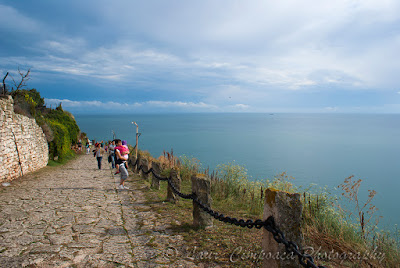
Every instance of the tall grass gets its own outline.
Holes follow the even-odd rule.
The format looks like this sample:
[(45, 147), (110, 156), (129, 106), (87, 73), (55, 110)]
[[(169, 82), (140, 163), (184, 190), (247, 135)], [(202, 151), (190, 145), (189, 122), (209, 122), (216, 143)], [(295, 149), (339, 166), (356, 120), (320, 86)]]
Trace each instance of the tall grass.
[(180, 173), (181, 179), (184, 180), (188, 180), (191, 178), (192, 174), (195, 174), (199, 172), (201, 168), (201, 165), (199, 160), (193, 157), (185, 156), (187, 155), (182, 155), (179, 159), (178, 164), (179, 162)]
[[(295, 184), (293, 177), (288, 176), (285, 172), (277, 175), (271, 180), (266, 179), (254, 181), (250, 181), (245, 168), (232, 162), (218, 166), (211, 174), (208, 169), (203, 171), (211, 180), (211, 193), (213, 201), (213, 208), (220, 212), (242, 217), (261, 218), (263, 213), (265, 194), (265, 189), (270, 188), (291, 193), (300, 193), (303, 206), (302, 217), (302, 227), (306, 245), (314, 247), (320, 247), (327, 252), (334, 251), (338, 253), (355, 254), (359, 252), (380, 252), (384, 257), (380, 262), (368, 258), (357, 263), (350, 263), (349, 266), (356, 267), (399, 267), (400, 260), (399, 249), (400, 231), (392, 232), (379, 230), (376, 226), (369, 226), (374, 222), (358, 222), (350, 219), (351, 214), (340, 206), (340, 201), (338, 197), (330, 192), (329, 188), (317, 188), (315, 184), (305, 188)], [(163, 163), (164, 175), (168, 176), (168, 171), (173, 167), (179, 167), (182, 183), (186, 191), (190, 191), (190, 177), (200, 172), (201, 164), (196, 158), (185, 156), (175, 157), (172, 151), (163, 154), (158, 160)], [(357, 188), (350, 185), (338, 188), (347, 189), (348, 196), (350, 190)], [(365, 206), (356, 198), (359, 202), (357, 206), (361, 211)], [(367, 238), (365, 229), (371, 234)], [(370, 205), (372, 195), (367, 201)], [(361, 216), (361, 213), (352, 213)], [(346, 181), (351, 184), (351, 179)], [(362, 228), (359, 224), (365, 224)]]
[(347, 178), (344, 183), (350, 183), (347, 187), (340, 187), (346, 189), (344, 196), (349, 195), (350, 189), (356, 189), (357, 193), (351, 195), (354, 200), (358, 200), (355, 207), (360, 210), (352, 212), (342, 208), (338, 197), (331, 193), (327, 187), (318, 188), (314, 185), (304, 188), (293, 183), (294, 179), (285, 173), (278, 174), (273, 180), (249, 181), (245, 167), (232, 163), (218, 165), (216, 171), (211, 174), (211, 193), (214, 200), (233, 211), (241, 210), (250, 215), (262, 217), (265, 196), (264, 190), (269, 188), (292, 193), (301, 193), (301, 200), (303, 205), (302, 218), (302, 225), (306, 243), (315, 247), (321, 247), (327, 251), (333, 250), (338, 253), (355, 254), (362, 252), (380, 252), (381, 262), (371, 257), (360, 261), (359, 267), (399, 267), (400, 259), (399, 250), (400, 231), (395, 232), (383, 231), (378, 229), (375, 221), (365, 221), (362, 216), (359, 222), (351, 219), (352, 215), (363, 215), (360, 211), (368, 205), (372, 208), (368, 211), (376, 211), (375, 207), (371, 205), (372, 195), (370, 194), (368, 200), (363, 204), (353, 195), (358, 193), (358, 187), (351, 185), (351, 180)]

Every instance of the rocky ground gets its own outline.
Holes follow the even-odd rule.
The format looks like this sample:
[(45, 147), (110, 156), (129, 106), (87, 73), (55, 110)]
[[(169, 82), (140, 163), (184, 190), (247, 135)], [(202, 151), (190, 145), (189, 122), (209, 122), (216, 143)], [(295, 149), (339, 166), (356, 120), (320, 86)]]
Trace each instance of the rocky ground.
[(62, 166), (46, 168), (13, 181), (9, 187), (0, 186), (0, 267), (167, 267), (198, 267), (190, 258), (178, 258), (174, 256), (177, 249), (185, 247), (182, 237), (170, 231), (171, 219), (162, 218), (158, 213), (152, 210), (144, 197), (145, 185), (136, 175), (131, 174), (127, 182), (128, 190), (117, 190), (118, 176), (114, 176), (105, 158), (103, 161), (104, 169), (98, 170), (95, 158), (91, 155), (82, 155)]

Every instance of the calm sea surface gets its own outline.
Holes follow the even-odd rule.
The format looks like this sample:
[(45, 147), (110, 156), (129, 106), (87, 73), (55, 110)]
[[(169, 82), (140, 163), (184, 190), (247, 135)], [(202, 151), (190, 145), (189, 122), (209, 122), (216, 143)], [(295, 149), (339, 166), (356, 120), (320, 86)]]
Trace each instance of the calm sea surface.
[(400, 115), (308, 114), (150, 114), (146, 115), (135, 114), (117, 116), (77, 115), (76, 119), (82, 131), (87, 133), (90, 139), (103, 140), (111, 140), (113, 130), (118, 138), (125, 139), (131, 144), (135, 144), (135, 128), (131, 121), (137, 121), (140, 133), (139, 148), (148, 151), (157, 158), (164, 150), (169, 151), (172, 147), (176, 156), (187, 155), (199, 159), (203, 168), (210, 167), (211, 171), (217, 165), (234, 161), (246, 167), (251, 180), (271, 179), (276, 175), (285, 171), (295, 178), (295, 184), (306, 186), (315, 183), (322, 187), (327, 185), (337, 196), (342, 192), (333, 190), (347, 177), (352, 175), (363, 180), (360, 190), (361, 195), (366, 198), (368, 188), (378, 191), (373, 203), (379, 208), (379, 213), (384, 216), (384, 226), (389, 227), (400, 222), (400, 215), (398, 207), (400, 200)]

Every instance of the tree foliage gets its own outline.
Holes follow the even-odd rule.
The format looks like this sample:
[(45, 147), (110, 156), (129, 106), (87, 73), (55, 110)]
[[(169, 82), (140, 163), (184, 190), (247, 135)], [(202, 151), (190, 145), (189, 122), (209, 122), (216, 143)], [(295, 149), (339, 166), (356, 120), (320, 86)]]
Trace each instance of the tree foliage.
[(66, 157), (72, 153), (71, 148), (72, 145), (77, 143), (78, 138), (80, 134), (80, 130), (74, 118), (69, 112), (63, 111), (60, 104), (56, 109), (50, 109), (44, 116), (45, 120), (52, 130), (54, 138), (49, 144), (49, 150), (50, 158), (53, 159), (57, 157), (61, 161), (65, 159)]
[(17, 111), (16, 112), (22, 111), (22, 114), (32, 117), (36, 117), (36, 110), (42, 109), (44, 106), (44, 98), (41, 97), (39, 92), (35, 89), (25, 90), (27, 89), (17, 89), (19, 90), (15, 90), (11, 91), (11, 96), (13, 97), (14, 103), (14, 107), (15, 107)]

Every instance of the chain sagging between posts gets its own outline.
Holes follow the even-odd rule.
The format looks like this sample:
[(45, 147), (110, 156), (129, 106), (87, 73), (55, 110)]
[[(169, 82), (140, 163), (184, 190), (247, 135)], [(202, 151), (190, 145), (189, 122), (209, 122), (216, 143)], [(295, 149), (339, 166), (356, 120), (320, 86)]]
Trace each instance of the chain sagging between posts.
[(250, 219), (246, 220), (242, 219), (238, 219), (226, 216), (213, 210), (208, 206), (199, 200), (195, 193), (188, 194), (180, 193), (172, 182), (171, 177), (162, 177), (154, 172), (153, 168), (147, 169), (146, 172), (143, 168), (143, 164), (139, 166), (139, 158), (136, 158), (135, 162), (133, 163), (133, 167), (137, 167), (137, 172), (141, 171), (148, 176), (149, 172), (153, 174), (155, 178), (161, 181), (166, 181), (175, 194), (185, 199), (190, 199), (194, 202), (204, 211), (216, 219), (223, 222), (233, 224), (242, 227), (246, 227), (250, 229), (254, 227), (260, 229), (263, 227), (272, 234), (274, 239), (276, 242), (284, 245), (287, 252), (295, 254), (298, 258), (299, 262), (303, 267), (318, 268), (325, 268), (325, 266), (317, 266), (314, 262), (313, 257), (307, 254), (302, 253), (300, 248), (294, 242), (286, 240), (285, 236), (281, 230), (277, 227), (275, 222), (274, 217), (270, 216), (265, 220), (258, 219), (254, 221)]

